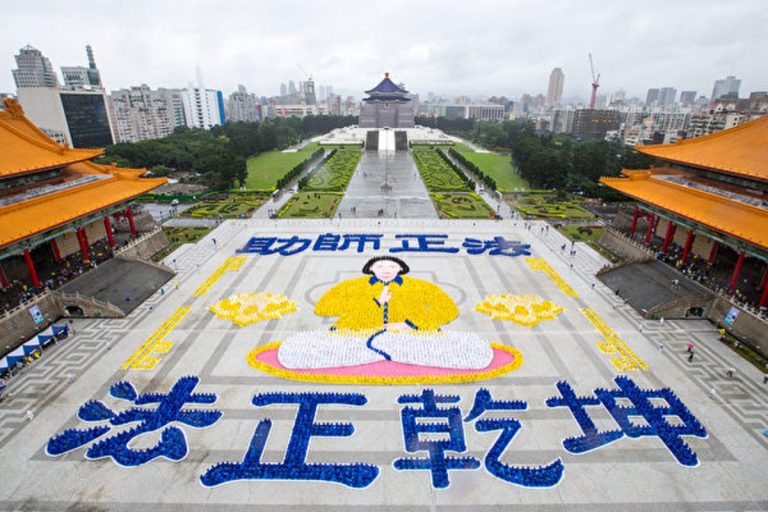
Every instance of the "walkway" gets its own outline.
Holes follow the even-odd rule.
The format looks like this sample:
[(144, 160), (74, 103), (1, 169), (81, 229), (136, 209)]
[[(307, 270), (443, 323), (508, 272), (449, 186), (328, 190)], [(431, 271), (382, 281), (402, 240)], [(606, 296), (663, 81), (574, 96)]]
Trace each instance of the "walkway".
[[(382, 152), (366, 151), (363, 156), (349, 184), (338, 210), (342, 217), (375, 218), (380, 217), (437, 219), (438, 217), (422, 179), (409, 152)], [(379, 210), (383, 210), (383, 215), (378, 215)], [(353, 215), (352, 208), (357, 209)]]

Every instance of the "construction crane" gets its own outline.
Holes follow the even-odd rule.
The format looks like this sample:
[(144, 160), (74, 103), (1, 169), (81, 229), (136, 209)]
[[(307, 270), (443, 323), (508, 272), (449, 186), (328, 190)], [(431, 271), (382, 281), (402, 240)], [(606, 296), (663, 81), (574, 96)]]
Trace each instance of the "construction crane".
[(597, 92), (599, 85), (600, 74), (595, 75), (595, 72), (591, 53), (589, 53), (589, 59), (592, 77), (592, 81), (591, 86), (592, 88), (591, 97), (589, 105), (589, 109), (594, 109), (595, 107)]
[(312, 80), (312, 76), (308, 74), (304, 68), (299, 64), (297, 62), (297, 65), (298, 67), (307, 78), (307, 79), (311, 81)]

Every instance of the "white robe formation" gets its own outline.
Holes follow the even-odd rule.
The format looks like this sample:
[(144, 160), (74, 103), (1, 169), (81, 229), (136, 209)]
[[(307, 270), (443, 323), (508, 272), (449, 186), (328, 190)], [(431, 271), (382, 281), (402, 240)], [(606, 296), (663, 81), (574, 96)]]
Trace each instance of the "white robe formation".
[(445, 368), (478, 370), (489, 366), (494, 356), (490, 344), (474, 333), (454, 331), (381, 331), (375, 335), (365, 336), (334, 331), (304, 331), (288, 337), (281, 345), (277, 355), (281, 365), (289, 369), (315, 369), (354, 366), (388, 360), (395, 362), (415, 365)]

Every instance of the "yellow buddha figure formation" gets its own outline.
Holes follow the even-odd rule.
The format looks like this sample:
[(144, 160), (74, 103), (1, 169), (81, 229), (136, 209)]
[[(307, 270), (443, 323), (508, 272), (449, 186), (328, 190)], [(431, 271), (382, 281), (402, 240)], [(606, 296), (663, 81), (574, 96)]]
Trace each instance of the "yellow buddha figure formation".
[(410, 269), (402, 260), (388, 255), (370, 259), (362, 269), (363, 276), (339, 283), (326, 292), (316, 304), (315, 313), (320, 317), (339, 317), (329, 331), (317, 331), (301, 332), (291, 336), (282, 343), (277, 357), (284, 367), (294, 369), (342, 367), (384, 361), (445, 368), (476, 369), (486, 368), (494, 357), (490, 344), (473, 333), (444, 330), (441, 328), (458, 317), (459, 311), (451, 297), (433, 283), (408, 276)]

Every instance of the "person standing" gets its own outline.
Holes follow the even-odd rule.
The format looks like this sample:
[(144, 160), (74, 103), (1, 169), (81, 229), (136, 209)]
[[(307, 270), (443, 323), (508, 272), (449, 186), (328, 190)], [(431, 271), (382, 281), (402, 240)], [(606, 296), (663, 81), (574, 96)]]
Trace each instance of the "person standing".
[(694, 356), (694, 352), (692, 351), (690, 351), (687, 359), (689, 363), (692, 363)]

